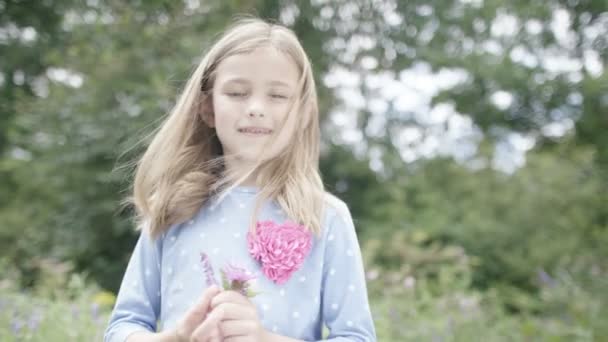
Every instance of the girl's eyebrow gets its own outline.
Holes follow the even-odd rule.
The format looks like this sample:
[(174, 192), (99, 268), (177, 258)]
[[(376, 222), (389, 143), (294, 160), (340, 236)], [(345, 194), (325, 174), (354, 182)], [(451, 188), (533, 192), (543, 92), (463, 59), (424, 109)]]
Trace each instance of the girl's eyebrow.
[(280, 86), (289, 87), (291, 86), (287, 83), (282, 81), (276, 80), (268, 82), (269, 85), (273, 85)]
[[(226, 84), (231, 83), (241, 83), (248, 84), (251, 82), (247, 79), (238, 77), (234, 77), (234, 78), (227, 79), (224, 83)], [(290, 88), (290, 86), (288, 83), (278, 80), (274, 80), (267, 82), (268, 85), (275, 86), (281, 86)]]
[(250, 82), (247, 79), (235, 77), (236, 78), (231, 78), (224, 81), (225, 84), (232, 83), (243, 83), (247, 84)]

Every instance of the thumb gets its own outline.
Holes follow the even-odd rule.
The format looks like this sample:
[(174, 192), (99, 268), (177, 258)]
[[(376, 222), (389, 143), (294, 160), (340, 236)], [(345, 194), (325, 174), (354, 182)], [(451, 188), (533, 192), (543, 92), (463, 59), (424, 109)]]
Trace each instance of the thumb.
[(192, 334), (192, 339), (195, 341), (204, 340), (211, 341), (222, 340), (222, 333), (219, 328), (219, 324), (222, 319), (224, 315), (224, 311), (220, 309), (221, 310), (213, 310), (205, 320), (196, 328)]
[(221, 291), (219, 287), (215, 286), (208, 287), (203, 293), (200, 299), (196, 302), (194, 306), (189, 309), (185, 316), (184, 321), (185, 324), (192, 329), (199, 325), (205, 318), (209, 310), (211, 301), (215, 295), (216, 295)]

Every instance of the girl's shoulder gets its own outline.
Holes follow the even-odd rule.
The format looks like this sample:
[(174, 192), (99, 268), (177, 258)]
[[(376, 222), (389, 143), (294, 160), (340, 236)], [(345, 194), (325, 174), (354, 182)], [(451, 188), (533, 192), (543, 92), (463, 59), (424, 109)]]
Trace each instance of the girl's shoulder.
[(326, 226), (330, 224), (333, 221), (337, 219), (345, 223), (349, 223), (352, 222), (352, 217), (349, 209), (347, 204), (342, 200), (336, 196), (326, 191), (324, 195), (324, 217), (323, 221)]

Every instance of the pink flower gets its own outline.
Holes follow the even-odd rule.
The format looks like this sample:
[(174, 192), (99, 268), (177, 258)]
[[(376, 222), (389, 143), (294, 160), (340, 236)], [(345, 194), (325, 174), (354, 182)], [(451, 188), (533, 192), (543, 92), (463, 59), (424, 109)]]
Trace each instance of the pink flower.
[(246, 282), (257, 277), (251, 273), (244, 268), (237, 266), (233, 264), (229, 263), (222, 270), (228, 280), (231, 281)]
[(251, 255), (262, 264), (262, 272), (270, 279), (279, 284), (283, 284), (290, 278), (291, 274), (300, 268), (312, 246), (312, 234), (303, 226), (289, 221), (282, 224), (278, 224), (272, 221), (257, 222), (255, 234), (249, 232), (247, 236), (248, 248)]
[(230, 290), (236, 291), (247, 297), (253, 297), (256, 293), (250, 289), (251, 286), (250, 281), (256, 279), (256, 276), (244, 268), (228, 263), (221, 271), (222, 275), (223, 287)]

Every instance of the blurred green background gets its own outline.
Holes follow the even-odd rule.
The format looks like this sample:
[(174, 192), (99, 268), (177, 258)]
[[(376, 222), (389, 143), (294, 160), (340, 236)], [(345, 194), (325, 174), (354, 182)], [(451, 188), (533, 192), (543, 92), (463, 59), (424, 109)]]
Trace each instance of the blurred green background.
[(352, 210), (365, 258), (371, 304), (380, 341), (608, 341), (608, 4), (606, 0), (498, 1), (494, 0), (426, 1), (155, 0), (123, 1), (79, 0), (0, 0), (0, 341), (99, 341), (135, 239), (130, 209), (120, 209), (119, 202), (128, 195), (131, 169), (125, 166), (144, 150), (136, 142), (146, 138), (167, 112), (204, 51), (236, 14), (250, 14), (284, 23), (297, 33), (312, 61), (318, 86), (324, 135), (322, 171), (327, 188), (347, 202)]

